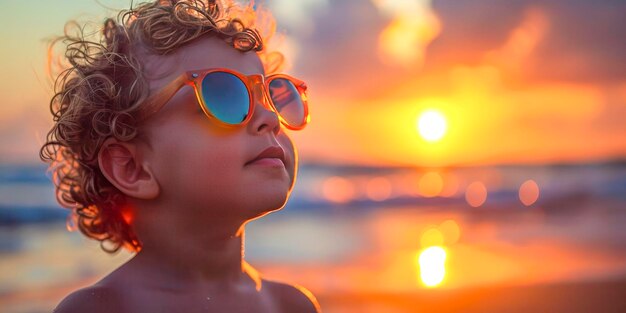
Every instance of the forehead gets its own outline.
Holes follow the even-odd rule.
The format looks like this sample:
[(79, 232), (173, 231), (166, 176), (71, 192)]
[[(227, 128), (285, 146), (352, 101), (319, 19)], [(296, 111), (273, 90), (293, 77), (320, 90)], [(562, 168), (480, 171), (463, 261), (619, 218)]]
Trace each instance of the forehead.
[(226, 68), (234, 70), (246, 75), (259, 74), (264, 74), (263, 65), (255, 51), (242, 52), (237, 50), (223, 40), (215, 37), (201, 37), (167, 55), (158, 55), (146, 53), (140, 53), (139, 56), (144, 66), (144, 73), (149, 82), (151, 90), (158, 89), (172, 80), (185, 71), (213, 68)]

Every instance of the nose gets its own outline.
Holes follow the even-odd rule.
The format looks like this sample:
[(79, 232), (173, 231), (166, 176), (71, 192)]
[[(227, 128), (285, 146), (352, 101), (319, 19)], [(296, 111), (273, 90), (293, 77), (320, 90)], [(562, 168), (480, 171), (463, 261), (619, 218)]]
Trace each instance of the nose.
[(276, 134), (280, 131), (280, 122), (277, 113), (272, 108), (269, 102), (270, 101), (262, 82), (261, 84), (257, 83), (254, 87), (253, 93), (254, 109), (253, 115), (249, 124), (250, 130), (256, 134), (259, 134), (270, 130)]

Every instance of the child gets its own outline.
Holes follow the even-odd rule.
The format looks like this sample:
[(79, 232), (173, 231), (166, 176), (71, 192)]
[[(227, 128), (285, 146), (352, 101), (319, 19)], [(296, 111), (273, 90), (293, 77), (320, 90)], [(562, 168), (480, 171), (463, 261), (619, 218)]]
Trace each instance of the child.
[(59, 202), (72, 210), (74, 222), (84, 235), (100, 241), (106, 251), (113, 252), (123, 247), (137, 253), (132, 259), (95, 284), (70, 294), (54, 310), (59, 313), (74, 312), (320, 312), (319, 305), (311, 293), (303, 288), (263, 279), (243, 258), (244, 228), (247, 222), (284, 207), (293, 186), (297, 170), (297, 153), (285, 129), (300, 130), (309, 121), (304, 82), (283, 74), (273, 74), (282, 59), (278, 54), (265, 53), (262, 35), (250, 25), (259, 10), (215, 1), (158, 1), (141, 4), (122, 14), (120, 23), (110, 19), (104, 23), (101, 42), (88, 41), (81, 34), (62, 37), (70, 67), (58, 76), (51, 105), (55, 123), (41, 151), (42, 159), (50, 163)]

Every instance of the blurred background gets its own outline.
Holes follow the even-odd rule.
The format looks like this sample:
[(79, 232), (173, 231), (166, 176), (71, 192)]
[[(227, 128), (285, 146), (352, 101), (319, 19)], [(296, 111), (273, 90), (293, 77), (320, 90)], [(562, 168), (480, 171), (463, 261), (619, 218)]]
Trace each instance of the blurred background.
[[(301, 163), (297, 185), (286, 208), (247, 225), (246, 259), (267, 277), (308, 287), (318, 298), (325, 312), (626, 312), (626, 39), (626, 0), (515, 0), (505, 1), (491, 0), (258, 0), (257, 5), (268, 6), (274, 12), (280, 33), (273, 45), (287, 54), (288, 72), (309, 82), (312, 122), (304, 131), (291, 134), (299, 149)], [(132, 256), (124, 252), (111, 256), (101, 251), (98, 244), (64, 228), (67, 212), (55, 203), (52, 185), (37, 154), (52, 121), (47, 106), (52, 92), (45, 73), (47, 39), (62, 33), (65, 21), (72, 19), (100, 21), (129, 5), (129, 0), (47, 1), (0, 1), (0, 95), (0, 312), (49, 312), (68, 292), (93, 283)]]

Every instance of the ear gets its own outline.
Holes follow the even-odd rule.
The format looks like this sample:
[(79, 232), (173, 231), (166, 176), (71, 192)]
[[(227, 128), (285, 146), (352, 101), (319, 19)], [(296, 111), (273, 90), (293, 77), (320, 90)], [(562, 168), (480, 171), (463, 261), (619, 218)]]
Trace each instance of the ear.
[(153, 199), (157, 197), (160, 191), (158, 183), (149, 166), (143, 164), (142, 156), (136, 144), (129, 142), (121, 142), (114, 138), (108, 138), (102, 145), (98, 155), (98, 160), (101, 172), (109, 181), (113, 185), (124, 194), (139, 199)]

